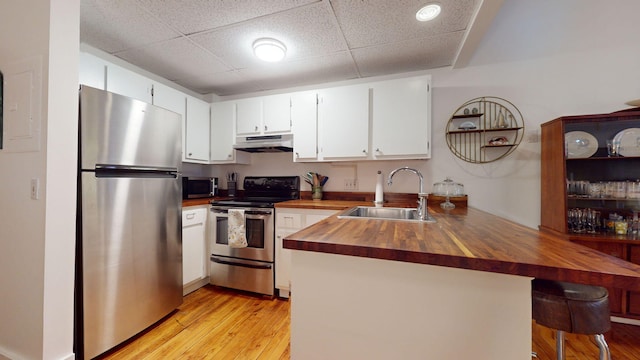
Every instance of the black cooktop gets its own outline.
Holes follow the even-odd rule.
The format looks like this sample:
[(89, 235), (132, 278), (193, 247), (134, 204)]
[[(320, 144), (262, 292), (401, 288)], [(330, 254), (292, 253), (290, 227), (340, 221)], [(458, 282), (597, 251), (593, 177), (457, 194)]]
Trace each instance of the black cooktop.
[(244, 196), (232, 199), (216, 201), (211, 202), (212, 205), (219, 206), (244, 207), (273, 207), (275, 203), (290, 200), (299, 199), (300, 195), (300, 178), (297, 176), (257, 177), (248, 177), (244, 178), (243, 184), (244, 190)]

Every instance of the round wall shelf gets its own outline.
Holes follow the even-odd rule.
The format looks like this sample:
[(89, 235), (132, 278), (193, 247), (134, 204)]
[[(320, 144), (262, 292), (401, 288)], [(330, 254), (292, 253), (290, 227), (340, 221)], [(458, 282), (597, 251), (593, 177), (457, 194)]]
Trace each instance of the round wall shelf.
[(521, 113), (512, 103), (504, 99), (495, 97), (480, 97), (468, 101), (462, 105), (454, 112), (446, 126), (446, 138), (449, 149), (459, 158), (470, 163), (488, 163), (505, 157), (514, 151), (522, 140), (524, 132), (524, 121)]

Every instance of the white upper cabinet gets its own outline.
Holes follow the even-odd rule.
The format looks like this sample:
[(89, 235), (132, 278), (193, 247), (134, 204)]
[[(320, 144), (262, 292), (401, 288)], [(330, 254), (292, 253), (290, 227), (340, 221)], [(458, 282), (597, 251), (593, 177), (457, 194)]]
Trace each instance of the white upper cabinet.
[(263, 127), (262, 129), (265, 134), (278, 133), (287, 133), (291, 132), (292, 123), (291, 118), (291, 98), (290, 94), (280, 94), (278, 95), (272, 95), (263, 97)]
[(210, 142), (209, 138), (210, 130), (210, 104), (191, 96), (187, 96), (186, 118), (185, 161), (209, 163), (209, 148)]
[(152, 88), (153, 82), (148, 78), (138, 74), (130, 70), (124, 68), (117, 65), (108, 64), (106, 90), (112, 92), (140, 100), (148, 103), (152, 103)]
[(369, 85), (352, 85), (340, 87), (325, 89), (318, 92), (318, 115), (320, 151), (323, 160), (358, 159), (364, 159), (368, 157), (369, 151)]
[(316, 160), (318, 155), (317, 134), (317, 94), (315, 91), (295, 93), (291, 95), (291, 117), (293, 136), (293, 161)]
[(182, 139), (182, 158), (185, 162), (186, 138), (186, 94), (183, 93), (175, 89), (160, 83), (155, 83), (153, 86), (153, 104), (160, 107), (170, 110), (181, 115), (182, 119), (182, 133), (180, 138)]
[(80, 52), (79, 57), (79, 83), (81, 84), (100, 89), (105, 90), (105, 81), (108, 62), (98, 57), (88, 53)]
[(262, 98), (247, 98), (247, 99), (236, 100), (236, 132), (238, 136), (245, 135), (256, 135), (261, 133), (262, 125)]
[(372, 93), (372, 155), (374, 159), (430, 158), (431, 124), (431, 107), (430, 76), (422, 76), (371, 83)]
[(233, 149), (234, 138), (234, 130), (236, 107), (236, 103), (232, 101), (226, 101), (224, 102), (211, 103), (211, 122), (210, 145), (210, 163), (214, 164), (233, 163), (250, 163), (250, 154)]
[(260, 97), (242, 99), (236, 101), (237, 108), (236, 121), (236, 132), (238, 136), (250, 136), (272, 134), (281, 134), (291, 132), (290, 103), (290, 94), (283, 94)]

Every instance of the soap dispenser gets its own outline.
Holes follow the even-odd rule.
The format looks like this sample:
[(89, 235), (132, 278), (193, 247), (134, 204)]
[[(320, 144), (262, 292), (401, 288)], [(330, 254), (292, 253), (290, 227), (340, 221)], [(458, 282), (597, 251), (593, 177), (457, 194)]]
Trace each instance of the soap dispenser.
[(384, 177), (381, 171), (377, 171), (377, 178), (375, 192), (375, 198), (374, 203), (375, 207), (382, 207), (384, 201), (383, 196), (384, 198), (383, 191)]

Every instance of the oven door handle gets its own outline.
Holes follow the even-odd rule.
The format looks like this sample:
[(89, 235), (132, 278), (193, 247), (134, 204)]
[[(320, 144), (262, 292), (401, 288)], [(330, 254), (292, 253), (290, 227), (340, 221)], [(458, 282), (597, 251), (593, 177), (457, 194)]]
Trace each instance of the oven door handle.
[(272, 268), (272, 264), (257, 265), (258, 264), (249, 264), (223, 260), (214, 256), (210, 256), (210, 260), (214, 262), (226, 265), (237, 266), (245, 267), (255, 269), (270, 269)]
[[(251, 210), (245, 210), (245, 214), (248, 215), (263, 215), (265, 216), (272, 215), (272, 211)], [(224, 214), (228, 214), (228, 209), (223, 209), (213, 208), (210, 210), (214, 213)]]

